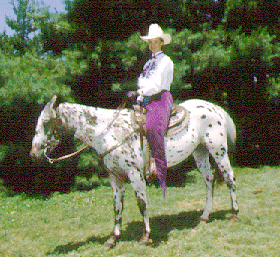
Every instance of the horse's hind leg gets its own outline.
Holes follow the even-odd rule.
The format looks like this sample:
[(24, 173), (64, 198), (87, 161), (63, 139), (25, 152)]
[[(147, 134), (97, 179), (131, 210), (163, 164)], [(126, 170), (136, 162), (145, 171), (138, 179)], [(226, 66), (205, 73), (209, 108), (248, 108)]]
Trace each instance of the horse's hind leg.
[(122, 219), (123, 203), (125, 188), (125, 183), (117, 178), (115, 176), (111, 175), (111, 184), (113, 191), (113, 198), (115, 217), (115, 224), (113, 232), (113, 234), (107, 241), (104, 246), (106, 249), (110, 249), (116, 245), (117, 238), (120, 236), (122, 224)]
[(128, 176), (135, 193), (137, 200), (138, 205), (141, 215), (142, 213), (144, 225), (144, 229), (142, 237), (140, 241), (141, 244), (145, 244), (146, 245), (150, 243), (149, 238), (150, 233), (151, 231), (149, 222), (149, 218), (147, 210), (146, 186), (146, 183), (144, 179), (143, 174), (138, 171), (131, 171)]
[(206, 205), (203, 213), (201, 217), (200, 218), (205, 221), (209, 221), (209, 215), (212, 210), (213, 202), (213, 194), (214, 186), (213, 188), (214, 182), (214, 176), (212, 172), (211, 167), (209, 160), (209, 153), (207, 149), (203, 146), (199, 145), (195, 151), (193, 153), (194, 158), (198, 169), (201, 173), (203, 177), (206, 184)]
[(227, 152), (226, 147), (222, 147), (217, 150), (218, 149), (209, 149), (209, 150), (217, 165), (223, 175), (225, 181), (230, 190), (231, 199), (232, 203), (232, 210), (233, 214), (237, 214), (239, 210), (239, 208), (237, 204), (236, 190), (236, 186), (235, 177), (230, 162)]

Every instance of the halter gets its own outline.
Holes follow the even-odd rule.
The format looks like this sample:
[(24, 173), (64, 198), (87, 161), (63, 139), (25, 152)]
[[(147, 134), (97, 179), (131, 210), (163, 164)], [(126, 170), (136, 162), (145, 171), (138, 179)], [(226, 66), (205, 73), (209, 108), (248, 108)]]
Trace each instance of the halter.
[[(87, 145), (80, 149), (70, 154), (66, 155), (56, 158), (49, 158), (51, 157), (47, 156), (47, 152), (50, 147), (48, 146), (47, 145), (44, 149), (44, 155), (46, 159), (47, 159), (49, 163), (53, 164), (54, 162), (58, 162), (66, 159), (74, 157), (79, 154), (87, 148), (90, 147), (90, 144), (87, 144)], [(103, 134), (110, 128), (117, 118), (122, 110), (124, 109), (127, 102), (125, 100), (116, 110), (117, 112), (115, 116), (112, 120), (106, 127), (97, 137), (101, 136)], [(120, 146), (129, 138), (130, 138), (135, 131), (134, 129), (129, 135), (124, 138), (121, 142), (116, 145), (112, 147), (101, 155), (98, 155), (99, 159), (101, 160), (108, 154)]]

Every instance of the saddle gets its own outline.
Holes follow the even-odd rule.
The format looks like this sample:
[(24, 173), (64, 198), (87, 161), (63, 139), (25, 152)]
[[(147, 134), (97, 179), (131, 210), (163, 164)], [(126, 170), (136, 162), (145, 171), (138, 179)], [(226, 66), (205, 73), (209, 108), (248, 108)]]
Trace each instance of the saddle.
[[(170, 118), (167, 130), (166, 129), (165, 135), (169, 137), (175, 135), (180, 132), (186, 127), (188, 126), (189, 120), (189, 112), (183, 107), (179, 105), (174, 105), (171, 111)], [(148, 181), (154, 181), (157, 176), (155, 159), (152, 157), (149, 145), (148, 143), (144, 152), (144, 173)], [(143, 142), (143, 137), (146, 136), (146, 109), (138, 105), (134, 105), (134, 118), (140, 129), (140, 137), (141, 147), (144, 151)]]
[[(171, 111), (170, 118), (167, 130), (166, 129), (165, 135), (169, 137), (175, 135), (180, 132), (188, 125), (189, 121), (189, 113), (183, 106), (177, 105), (173, 105), (173, 107)], [(139, 105), (135, 105), (133, 106), (134, 110), (134, 116), (135, 120), (140, 128), (140, 129), (146, 136), (146, 109), (142, 107)]]

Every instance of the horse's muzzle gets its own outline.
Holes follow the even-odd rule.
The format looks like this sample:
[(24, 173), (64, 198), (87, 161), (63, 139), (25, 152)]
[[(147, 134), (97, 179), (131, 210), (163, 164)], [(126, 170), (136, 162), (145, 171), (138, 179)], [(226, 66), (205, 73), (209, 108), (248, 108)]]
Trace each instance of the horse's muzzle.
[(41, 160), (44, 158), (43, 151), (41, 154), (40, 151), (36, 150), (32, 148), (29, 154), (30, 158), (31, 156), (32, 161), (36, 161)]

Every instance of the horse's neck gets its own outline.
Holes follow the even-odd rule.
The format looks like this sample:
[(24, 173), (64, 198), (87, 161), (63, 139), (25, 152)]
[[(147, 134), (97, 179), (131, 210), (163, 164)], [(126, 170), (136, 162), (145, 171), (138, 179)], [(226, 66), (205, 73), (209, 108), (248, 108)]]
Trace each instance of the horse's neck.
[(88, 143), (89, 139), (96, 137), (104, 131), (108, 125), (109, 121), (113, 119), (114, 114), (114, 110), (110, 110), (92, 107), (76, 104), (64, 103), (60, 104), (57, 110), (58, 115), (64, 127), (68, 130), (74, 132), (74, 136)]
[(131, 111), (126, 109), (121, 111), (90, 107), (76, 104), (61, 104), (58, 108), (57, 112), (63, 126), (74, 133), (74, 137), (92, 146), (99, 154), (103, 154), (117, 146), (126, 140), (127, 136), (128, 136), (135, 132), (134, 122), (131, 118)]

